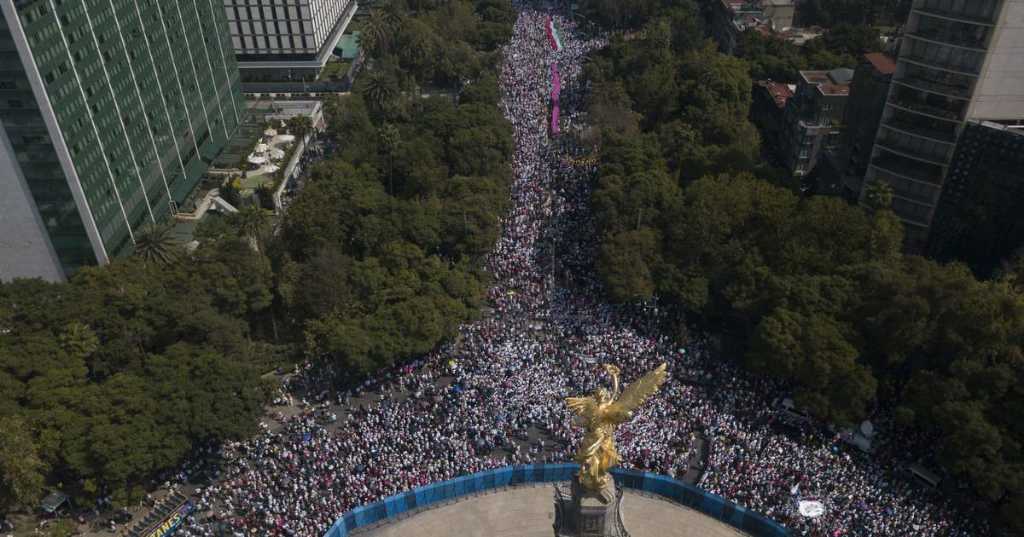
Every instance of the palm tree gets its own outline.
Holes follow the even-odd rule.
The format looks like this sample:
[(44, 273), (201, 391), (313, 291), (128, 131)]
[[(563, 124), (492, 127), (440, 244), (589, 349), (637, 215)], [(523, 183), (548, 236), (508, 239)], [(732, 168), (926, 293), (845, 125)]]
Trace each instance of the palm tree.
[(362, 94), (373, 107), (378, 111), (383, 111), (386, 105), (391, 102), (396, 93), (395, 83), (387, 74), (382, 71), (373, 71), (366, 79), (365, 84), (362, 89)]
[(393, 184), (393, 169), (394, 157), (400, 143), (400, 132), (393, 124), (387, 123), (378, 129), (378, 134), (380, 141), (380, 147), (383, 153), (388, 157), (389, 163), (389, 185), (388, 194), (395, 196)]
[(372, 55), (385, 51), (390, 44), (394, 29), (392, 26), (391, 18), (383, 11), (379, 9), (374, 9), (365, 23), (360, 36), (360, 44), (366, 51)]
[(147, 263), (156, 263), (162, 265), (167, 265), (178, 259), (182, 249), (181, 244), (173, 236), (173, 224), (154, 224), (150, 223), (143, 227), (135, 236), (135, 254), (141, 258)]
[(390, 35), (393, 35), (401, 31), (405, 23), (405, 11), (396, 4), (397, 3), (392, 2), (387, 4), (381, 9), (379, 10), (387, 26), (390, 31)]
[(260, 252), (260, 240), (267, 229), (269, 225), (269, 218), (270, 212), (256, 205), (250, 205), (243, 208), (236, 213), (233, 218), (238, 231), (239, 237), (248, 241), (250, 246), (254, 252)]

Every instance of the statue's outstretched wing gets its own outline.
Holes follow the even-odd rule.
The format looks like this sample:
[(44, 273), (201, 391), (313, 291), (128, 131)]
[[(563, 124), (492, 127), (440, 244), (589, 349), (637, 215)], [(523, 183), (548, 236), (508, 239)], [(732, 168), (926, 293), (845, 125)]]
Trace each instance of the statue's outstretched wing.
[(667, 363), (662, 363), (661, 365), (626, 387), (614, 404), (614, 411), (617, 413), (625, 413), (630, 412), (637, 408), (648, 398), (655, 393), (658, 389), (667, 379)]
[(582, 397), (570, 397), (566, 398), (566, 403), (570, 410), (581, 417), (588, 418), (592, 416), (595, 412), (597, 407), (597, 401), (591, 396), (586, 396)]

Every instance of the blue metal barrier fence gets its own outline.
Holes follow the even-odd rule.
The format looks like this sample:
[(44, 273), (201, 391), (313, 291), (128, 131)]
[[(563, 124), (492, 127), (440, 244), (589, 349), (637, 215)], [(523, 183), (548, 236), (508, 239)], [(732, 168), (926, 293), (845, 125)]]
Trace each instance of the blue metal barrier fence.
[[(431, 484), (366, 505), (355, 508), (338, 519), (324, 537), (347, 537), (353, 530), (393, 519), (405, 513), (464, 496), (499, 488), (525, 484), (562, 482), (569, 481), (578, 470), (578, 464), (542, 464), (507, 467), (459, 477), (448, 481)], [(765, 517), (691, 485), (661, 475), (617, 468), (611, 471), (619, 486), (658, 495), (707, 515), (756, 537), (790, 537), (789, 531), (779, 524)]]

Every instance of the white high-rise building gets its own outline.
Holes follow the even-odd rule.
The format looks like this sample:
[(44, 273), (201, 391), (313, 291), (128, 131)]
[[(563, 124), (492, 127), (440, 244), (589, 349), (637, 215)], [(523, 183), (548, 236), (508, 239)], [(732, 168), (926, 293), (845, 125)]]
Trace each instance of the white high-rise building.
[(358, 7), (357, 0), (223, 0), (235, 53), (243, 79), (248, 81), (275, 80), (309, 80), (315, 78), (328, 60)]

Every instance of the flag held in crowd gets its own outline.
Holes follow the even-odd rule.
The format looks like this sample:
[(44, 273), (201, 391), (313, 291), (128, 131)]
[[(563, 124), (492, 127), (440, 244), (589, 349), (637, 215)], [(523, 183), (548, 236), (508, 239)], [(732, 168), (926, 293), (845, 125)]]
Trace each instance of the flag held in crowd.
[(558, 51), (562, 51), (562, 42), (556, 25), (553, 19), (549, 15), (546, 22), (546, 33), (553, 50)]

